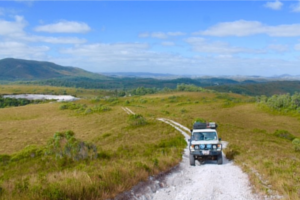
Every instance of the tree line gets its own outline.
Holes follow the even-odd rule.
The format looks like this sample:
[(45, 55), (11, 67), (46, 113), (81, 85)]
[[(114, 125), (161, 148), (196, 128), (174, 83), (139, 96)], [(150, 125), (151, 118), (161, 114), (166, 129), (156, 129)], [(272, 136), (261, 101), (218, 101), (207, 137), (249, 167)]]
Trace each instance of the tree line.
[(257, 97), (257, 102), (268, 106), (269, 107), (275, 110), (282, 111), (287, 111), (298, 110), (296, 111), (300, 112), (300, 93), (297, 92), (292, 95), (289, 94), (275, 95), (268, 97), (264, 95)]
[(0, 97), (0, 108), (10, 107), (23, 106), (29, 104), (35, 103), (39, 103), (42, 101), (40, 100), (32, 100), (24, 99), (8, 98)]

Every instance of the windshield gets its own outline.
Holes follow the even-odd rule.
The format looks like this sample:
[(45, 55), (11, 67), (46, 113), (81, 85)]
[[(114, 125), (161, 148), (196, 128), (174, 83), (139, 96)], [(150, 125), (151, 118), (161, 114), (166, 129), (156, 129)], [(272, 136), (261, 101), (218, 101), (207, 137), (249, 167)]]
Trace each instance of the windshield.
[(204, 141), (213, 140), (217, 140), (217, 136), (216, 132), (195, 132), (194, 134), (193, 132), (192, 140), (197, 141), (201, 141), (206, 140)]

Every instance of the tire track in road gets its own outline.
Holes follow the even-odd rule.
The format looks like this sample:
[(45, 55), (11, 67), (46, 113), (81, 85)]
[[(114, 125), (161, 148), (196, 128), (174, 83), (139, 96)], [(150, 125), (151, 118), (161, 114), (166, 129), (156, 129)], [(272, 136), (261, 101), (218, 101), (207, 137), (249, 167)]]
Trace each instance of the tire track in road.
[(122, 107), (122, 108), (126, 113), (130, 115), (131, 114), (135, 114), (133, 111), (126, 107)]

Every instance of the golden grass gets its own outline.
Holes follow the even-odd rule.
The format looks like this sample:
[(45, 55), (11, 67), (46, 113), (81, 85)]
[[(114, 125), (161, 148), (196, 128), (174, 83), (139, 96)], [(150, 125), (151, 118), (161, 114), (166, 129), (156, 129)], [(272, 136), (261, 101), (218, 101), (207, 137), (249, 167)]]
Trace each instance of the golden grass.
[[(158, 150), (156, 145), (163, 141), (180, 136), (180, 134), (171, 127), (155, 119), (159, 117), (165, 117), (176, 121), (190, 128), (195, 118), (200, 118), (215, 121), (219, 124), (218, 131), (223, 140), (228, 141), (230, 145), (228, 151), (233, 148), (241, 153), (235, 157), (235, 163), (241, 166), (244, 171), (248, 173), (251, 181), (257, 192), (282, 195), (284, 199), (300, 199), (300, 167), (300, 154), (294, 151), (291, 142), (274, 136), (274, 131), (278, 129), (286, 130), (300, 138), (300, 129), (299, 116), (273, 114), (262, 109), (254, 103), (248, 103), (252, 98), (233, 94), (196, 93), (177, 92), (166, 94), (157, 94), (139, 97), (132, 97), (120, 98), (114, 104), (104, 100), (97, 101), (83, 100), (76, 103), (91, 105), (102, 104), (111, 106), (112, 110), (106, 112), (83, 115), (79, 115), (71, 110), (59, 110), (61, 103), (50, 103), (0, 109), (0, 154), (12, 154), (30, 144), (45, 145), (47, 140), (57, 131), (73, 130), (77, 138), (95, 143), (100, 151), (110, 154), (110, 159), (102, 159), (76, 165), (69, 169), (46, 171), (46, 179), (50, 184), (55, 183), (72, 197), (79, 197), (84, 193), (77, 188), (83, 188), (93, 196), (87, 196), (87, 199), (101, 199), (110, 198), (123, 191), (129, 189), (135, 184), (142, 180), (146, 180), (149, 174), (156, 174), (177, 164), (181, 158), (181, 149), (173, 148), (166, 150)], [(127, 122), (128, 116), (122, 109), (122, 105), (128, 107), (134, 112), (143, 115), (149, 123), (148, 125), (134, 128), (129, 126)], [(30, 183), (40, 183), (39, 172), (33, 170)], [(12, 191), (14, 186), (11, 182), (4, 181), (2, 187)], [(20, 174), (15, 177), (26, 177), (26, 174)], [(97, 188), (98, 193), (92, 192)], [(32, 195), (37, 199), (41, 197)], [(35, 165), (34, 170), (39, 168)]]
[[(159, 146), (163, 141), (180, 137), (183, 142), (181, 134), (171, 127), (154, 119), (146, 117), (148, 125), (137, 127), (131, 127), (127, 122), (128, 114), (122, 110), (123, 102), (118, 105), (106, 100), (92, 101), (83, 99), (75, 103), (91, 106), (102, 104), (112, 107), (111, 111), (89, 114), (77, 114), (75, 110), (59, 110), (60, 106), (65, 103), (48, 103), (0, 109), (0, 154), (12, 154), (18, 152), (28, 145), (45, 146), (49, 138), (53, 137), (55, 132), (60, 131), (72, 130), (80, 140), (94, 143), (98, 147), (99, 159), (75, 163), (71, 161), (70, 166), (65, 166), (62, 162), (48, 158), (33, 158), (28, 160), (12, 163), (8, 169), (4, 166), (0, 168), (1, 186), (6, 192), (2, 198), (21, 199), (55, 199), (59, 198), (84, 199), (104, 199), (111, 198), (119, 193), (129, 189), (140, 181), (147, 179), (149, 175), (157, 174), (170, 168), (180, 162), (182, 150), (185, 144), (179, 148), (171, 146), (166, 148)], [(44, 178), (40, 177), (44, 174)]]

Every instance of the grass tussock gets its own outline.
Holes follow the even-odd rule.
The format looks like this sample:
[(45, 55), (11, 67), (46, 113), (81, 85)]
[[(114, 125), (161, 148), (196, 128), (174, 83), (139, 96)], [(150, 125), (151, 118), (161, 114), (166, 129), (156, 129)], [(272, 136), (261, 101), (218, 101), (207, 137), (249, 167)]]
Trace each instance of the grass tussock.
[(130, 114), (128, 118), (128, 121), (131, 126), (139, 126), (146, 125), (147, 123), (146, 119), (140, 114)]

